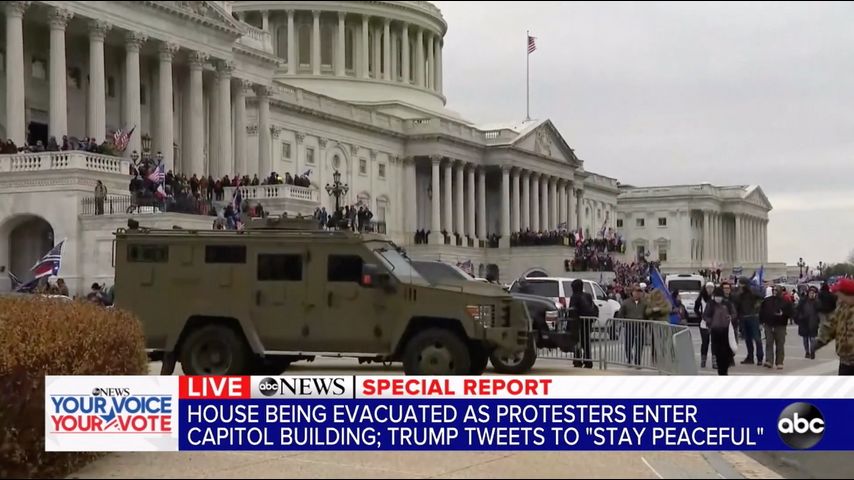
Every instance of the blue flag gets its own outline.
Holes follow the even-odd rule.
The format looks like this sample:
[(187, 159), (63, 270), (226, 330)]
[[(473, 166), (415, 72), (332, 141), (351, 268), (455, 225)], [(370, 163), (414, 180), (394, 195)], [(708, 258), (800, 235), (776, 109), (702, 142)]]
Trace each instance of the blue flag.
[(680, 318), (678, 314), (672, 312), (675, 306), (673, 297), (668, 290), (664, 281), (658, 269), (654, 267), (650, 267), (650, 279), (652, 288), (660, 290), (668, 300), (671, 307), (670, 320), (670, 324), (680, 324)]
[(764, 297), (764, 293), (763, 289), (764, 283), (764, 265), (762, 265), (759, 270), (755, 272), (753, 277), (751, 280), (751, 287), (754, 288), (760, 297)]

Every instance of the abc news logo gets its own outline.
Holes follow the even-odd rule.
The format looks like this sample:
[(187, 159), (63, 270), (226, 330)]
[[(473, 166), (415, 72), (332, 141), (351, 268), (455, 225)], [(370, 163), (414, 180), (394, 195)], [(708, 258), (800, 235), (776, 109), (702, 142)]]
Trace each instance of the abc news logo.
[(778, 433), (785, 444), (794, 449), (809, 449), (818, 444), (824, 436), (825, 428), (824, 417), (818, 408), (811, 404), (802, 402), (789, 404), (778, 417)]
[(126, 387), (124, 388), (108, 388), (94, 387), (91, 393), (93, 396), (116, 397), (126, 397), (130, 395), (130, 389)]
[(311, 377), (286, 377), (276, 378), (269, 377), (262, 379), (259, 383), (258, 388), (261, 394), (268, 397), (276, 396), (295, 397), (316, 397), (320, 396), (331, 397), (339, 397), (347, 395), (347, 383), (345, 378), (341, 377), (331, 377), (327, 378)]

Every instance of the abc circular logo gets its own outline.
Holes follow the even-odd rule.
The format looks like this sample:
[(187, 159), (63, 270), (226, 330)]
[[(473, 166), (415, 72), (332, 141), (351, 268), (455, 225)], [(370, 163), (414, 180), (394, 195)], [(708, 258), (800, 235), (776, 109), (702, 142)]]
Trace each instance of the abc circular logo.
[(93, 388), (92, 393), (93, 396), (100, 396), (101, 392), (102, 391), (98, 388)]
[(276, 395), (279, 389), (279, 384), (277, 380), (273, 378), (267, 377), (260, 381), (259, 385), (259, 389), (262, 394), (266, 396), (271, 396)]
[(825, 423), (823, 415), (817, 407), (809, 403), (797, 402), (789, 405), (783, 410), (778, 419), (778, 433), (785, 444), (794, 449), (810, 449), (820, 442), (824, 435), (825, 429)]

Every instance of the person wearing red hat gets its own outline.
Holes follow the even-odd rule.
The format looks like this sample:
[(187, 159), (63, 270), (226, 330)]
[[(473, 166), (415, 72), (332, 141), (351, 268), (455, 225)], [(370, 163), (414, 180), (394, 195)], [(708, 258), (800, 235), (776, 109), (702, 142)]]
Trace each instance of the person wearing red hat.
[(818, 338), (816, 349), (821, 348), (834, 339), (836, 343), (836, 352), (840, 360), (839, 375), (854, 375), (854, 279), (841, 279), (831, 288), (831, 292), (836, 294), (837, 298), (836, 308), (819, 327)]

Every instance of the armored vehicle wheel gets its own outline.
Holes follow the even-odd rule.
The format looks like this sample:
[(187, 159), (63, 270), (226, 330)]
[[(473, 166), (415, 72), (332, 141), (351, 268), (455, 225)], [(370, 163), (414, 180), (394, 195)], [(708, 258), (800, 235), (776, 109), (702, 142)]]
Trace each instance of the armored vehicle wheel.
[(470, 351), (471, 361), (470, 375), (482, 375), (486, 369), (489, 361), (489, 355), (481, 342), (471, 342), (469, 350)]
[(259, 375), (279, 375), (286, 371), (294, 360), (293, 358), (280, 356), (278, 357), (274, 357), (258, 358), (255, 370)]
[(249, 362), (248, 349), (243, 339), (233, 329), (220, 325), (207, 325), (191, 332), (183, 343), (181, 350), (181, 362), (184, 373), (190, 375), (233, 375), (246, 373)]
[(496, 348), (490, 356), (490, 361), (497, 372), (509, 374), (520, 374), (529, 372), (535, 363), (537, 356), (537, 352), (533, 338), (530, 338), (527, 346), (524, 350), (510, 351), (500, 348)]
[(468, 345), (457, 335), (451, 331), (440, 328), (431, 328), (416, 333), (406, 345), (403, 354), (404, 371), (408, 375), (468, 375), (471, 367), (471, 360)]

